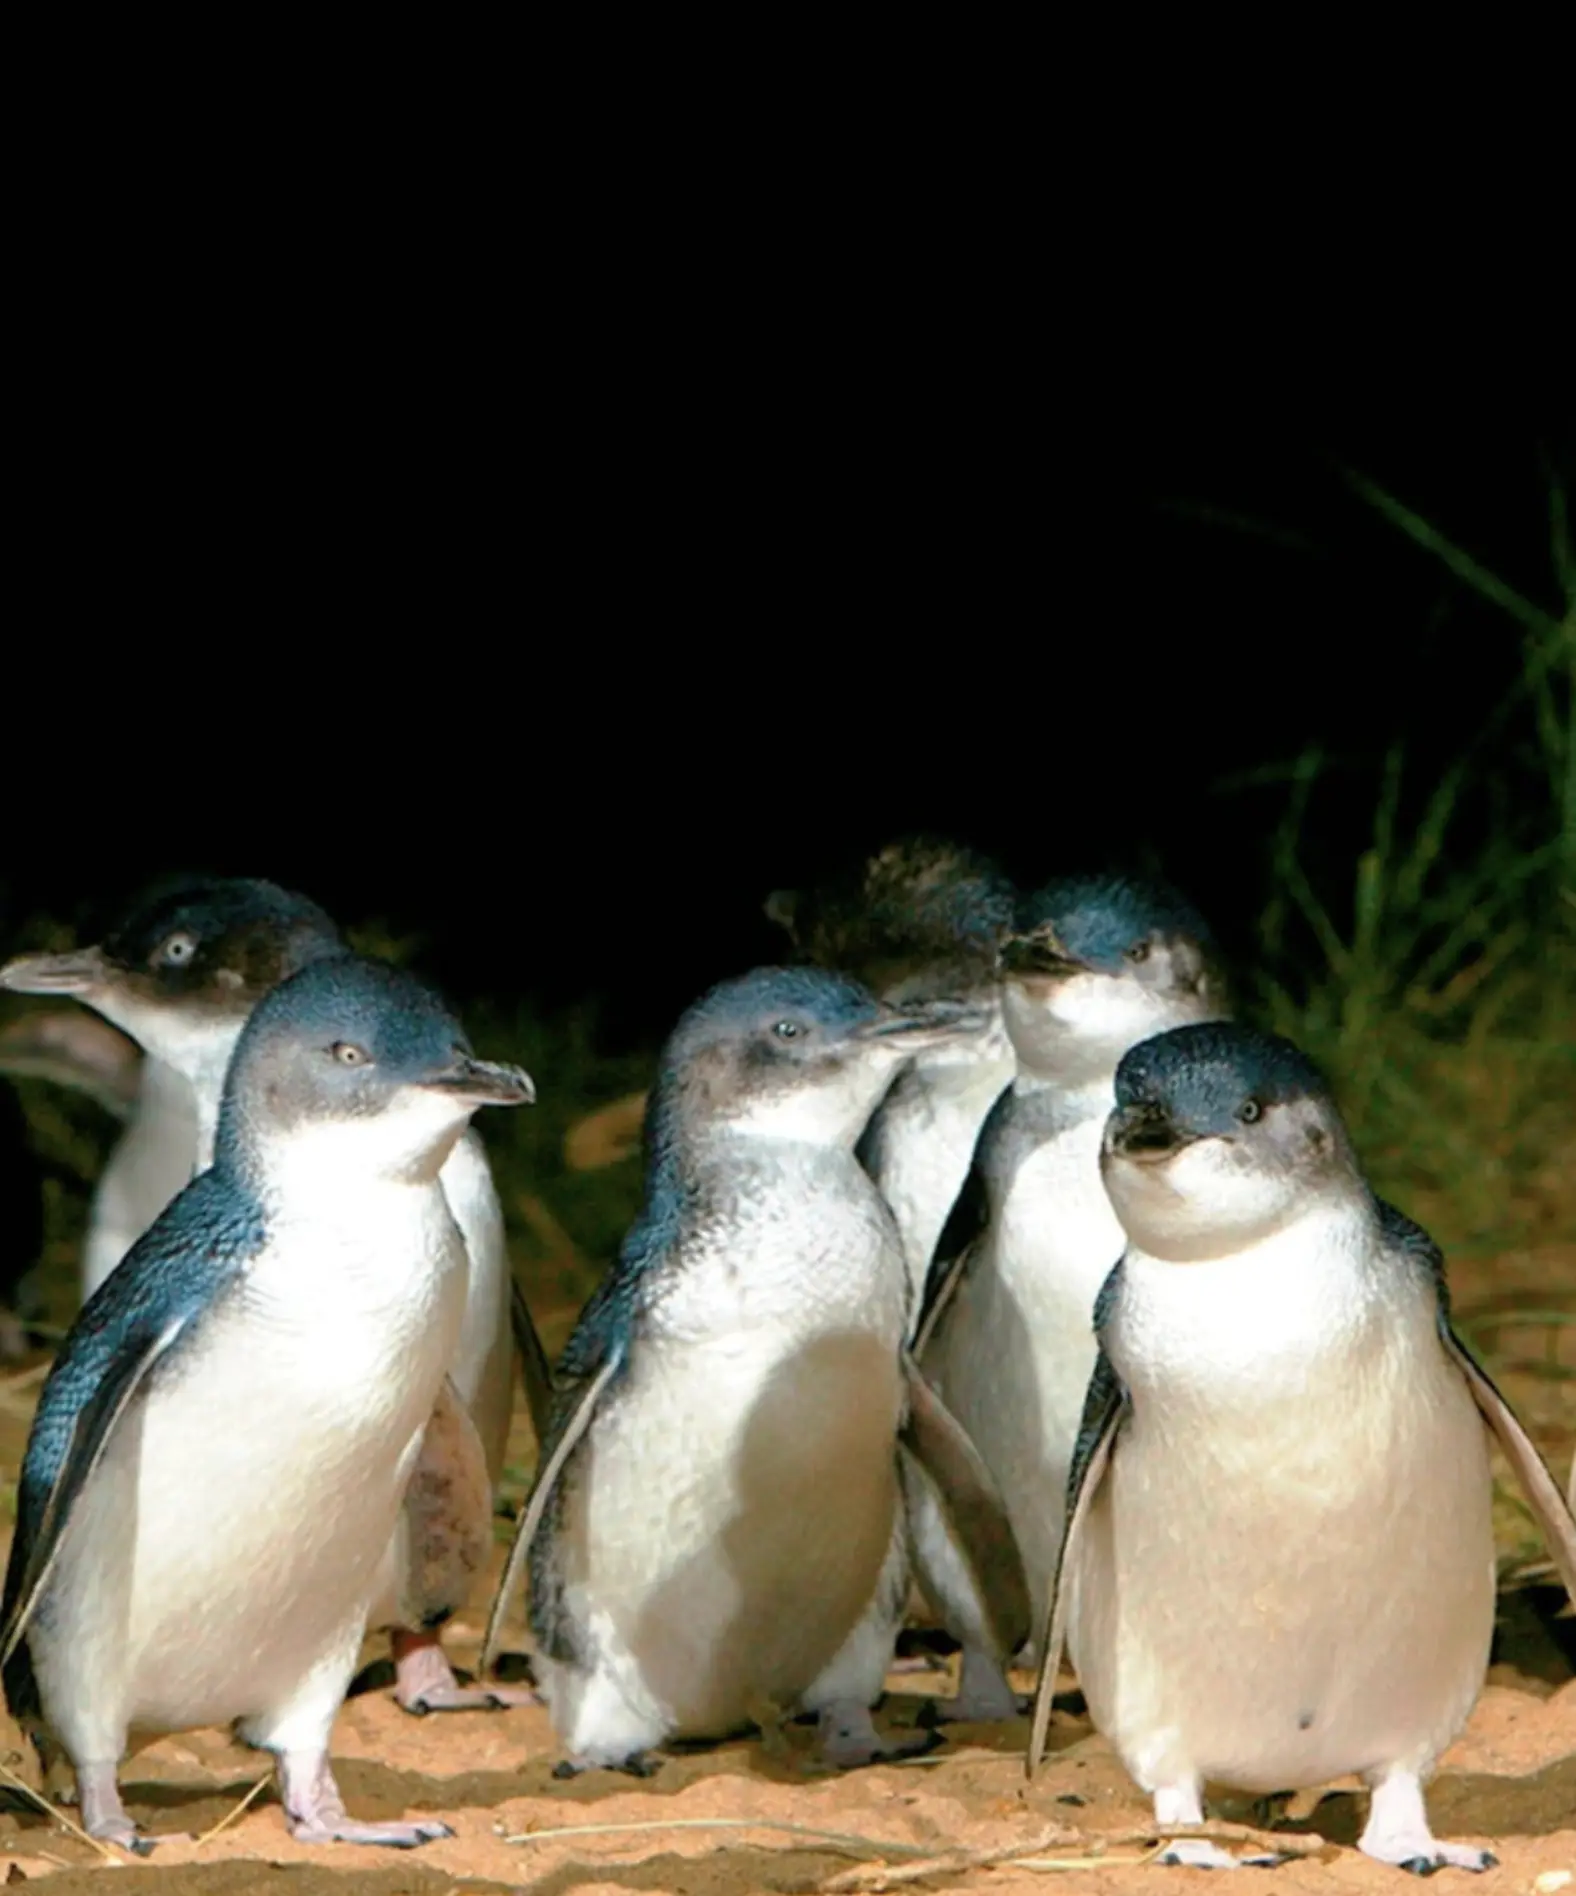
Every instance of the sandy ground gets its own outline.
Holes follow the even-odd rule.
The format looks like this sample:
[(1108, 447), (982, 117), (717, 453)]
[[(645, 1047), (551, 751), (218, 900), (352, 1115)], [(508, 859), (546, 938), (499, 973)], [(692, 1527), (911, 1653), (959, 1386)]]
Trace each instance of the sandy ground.
[[(808, 1727), (668, 1757), (646, 1782), (600, 1771), (563, 1783), (550, 1776), (559, 1752), (540, 1709), (409, 1719), (377, 1683), (348, 1701), (335, 1730), (335, 1763), (353, 1815), (440, 1814), (457, 1834), (410, 1854), (352, 1846), (302, 1847), (290, 1842), (270, 1784), (238, 1815), (240, 1800), (265, 1777), (265, 1760), (216, 1730), (167, 1737), (129, 1762), (122, 1776), (130, 1809), (151, 1835), (169, 1835), (149, 1861), (114, 1864), (17, 1799), (0, 1812), (0, 1882), (45, 1879), (63, 1896), (116, 1874), (159, 1896), (405, 1896), (502, 1889), (598, 1896), (633, 1890), (711, 1896), (903, 1888), (1042, 1893), (1069, 1875), (1092, 1892), (1153, 1888), (1160, 1877), (1194, 1887), (1207, 1872), (1146, 1865), (1148, 1809), (1104, 1742), (1074, 1710), (1057, 1712), (1050, 1758), (1032, 1785), (1022, 1775), (1027, 1725), (949, 1727), (946, 1745), (920, 1761), (835, 1775), (816, 1766)], [(1467, 1730), (1444, 1761), (1429, 1798), (1436, 1833), (1490, 1844), (1501, 1865), (1472, 1884), (1485, 1895), (1576, 1896), (1576, 1625), (1551, 1587), (1521, 1586), (1502, 1594), (1495, 1668)], [(1501, 1381), (1562, 1475), (1576, 1438), (1576, 1327), (1550, 1334), (1509, 1315), (1493, 1343)], [(1298, 1855), (1275, 1870), (1246, 1870), (1250, 1890), (1271, 1875), (1282, 1893), (1402, 1889), (1401, 1875), (1354, 1852), (1365, 1800), (1338, 1789), (1280, 1833)], [(1576, 1305), (1576, 1247), (1553, 1246), (1454, 1273), (1459, 1312)], [(0, 1461), (15, 1468), (42, 1366), (0, 1386)], [(926, 1696), (949, 1688), (945, 1672), (895, 1672), (881, 1720), (887, 1730), (913, 1726)], [(1212, 1817), (1262, 1825), (1277, 1815), (1242, 1801), (1212, 1800)], [(475, 1656), (484, 1599), (449, 1642), (461, 1664)], [(0, 1755), (32, 1776), (14, 1725), (0, 1732)], [(1507, 1552), (1523, 1528), (1509, 1500), (1500, 1508)], [(530, 1429), (521, 1418), (511, 1460), (530, 1466)], [(549, 1313), (548, 1344), (560, 1343), (570, 1313)], [(172, 1833), (202, 1834), (229, 1817), (227, 1828), (203, 1842), (176, 1841)]]

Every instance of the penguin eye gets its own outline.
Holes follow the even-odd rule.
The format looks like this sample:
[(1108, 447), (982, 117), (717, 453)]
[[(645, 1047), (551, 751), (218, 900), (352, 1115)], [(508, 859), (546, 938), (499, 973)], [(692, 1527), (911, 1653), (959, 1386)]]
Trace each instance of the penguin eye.
[(196, 936), (185, 930), (177, 930), (167, 937), (155, 952), (153, 959), (155, 967), (179, 967), (188, 964), (196, 953), (198, 944)]
[(1239, 1106), (1236, 1115), (1239, 1121), (1245, 1124), (1252, 1124), (1256, 1122), (1262, 1117), (1263, 1109), (1262, 1105), (1256, 1098), (1250, 1097)]
[(781, 1019), (774, 1023), (772, 1031), (778, 1038), (785, 1040), (791, 1040), (800, 1036), (802, 1030), (799, 1024), (790, 1019)]
[(1134, 965), (1139, 965), (1147, 961), (1151, 953), (1151, 943), (1146, 939), (1134, 942), (1125, 951), (1125, 957), (1128, 962)]
[(333, 1058), (342, 1065), (352, 1067), (370, 1064), (370, 1057), (364, 1049), (357, 1044), (346, 1041), (337, 1041), (330, 1050)]

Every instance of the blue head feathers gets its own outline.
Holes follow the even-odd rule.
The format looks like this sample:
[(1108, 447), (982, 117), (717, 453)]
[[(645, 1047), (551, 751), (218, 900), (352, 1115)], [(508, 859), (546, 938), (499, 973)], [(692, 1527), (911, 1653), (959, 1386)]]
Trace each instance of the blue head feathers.
[(469, 1108), (482, 1103), (516, 1103), (533, 1097), (529, 1079), (517, 1068), (492, 1065), (475, 1059), (461, 1024), (433, 991), (410, 974), (371, 959), (344, 955), (314, 962), (272, 990), (257, 1006), (241, 1035), (226, 1080), (217, 1147), (220, 1158), (235, 1158), (248, 1136), (269, 1121), (355, 1119), (377, 1114), (404, 1087), (426, 1088)]
[(1129, 1109), (1166, 1122), (1175, 1132), (1197, 1138), (1230, 1134), (1256, 1119), (1265, 1107), (1305, 1099), (1329, 1102), (1329, 1089), (1316, 1067), (1289, 1040), (1227, 1021), (1177, 1027), (1143, 1042), (1126, 1053), (1115, 1075), (1117, 1110)]
[(762, 968), (716, 985), (685, 1011), (664, 1049), (662, 1065), (669, 1069), (706, 1047), (789, 1024), (791, 1031), (778, 1037), (788, 1043), (802, 1035), (835, 1038), (876, 1019), (880, 1011), (874, 996), (860, 982), (840, 973), (810, 967)]
[(1158, 880), (1102, 875), (1056, 879), (1020, 901), (1016, 910), (1014, 935), (1022, 937), (1050, 929), (1063, 951), (1080, 964), (1107, 973), (1119, 972), (1125, 960), (1136, 959), (1156, 939), (1185, 939), (1207, 949), (1212, 944), (1209, 930), (1201, 914), (1173, 888)]

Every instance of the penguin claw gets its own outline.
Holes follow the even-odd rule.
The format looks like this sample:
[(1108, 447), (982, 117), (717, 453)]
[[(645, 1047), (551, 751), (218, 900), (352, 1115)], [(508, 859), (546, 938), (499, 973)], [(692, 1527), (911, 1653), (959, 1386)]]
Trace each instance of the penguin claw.
[(553, 1768), (551, 1776), (560, 1781), (570, 1780), (591, 1769), (604, 1768), (640, 1779), (647, 1779), (656, 1775), (661, 1769), (662, 1760), (643, 1752), (638, 1752), (617, 1763), (578, 1763), (569, 1758), (560, 1759)]
[(542, 1703), (535, 1691), (527, 1687), (509, 1686), (491, 1680), (467, 1687), (460, 1684), (440, 1646), (434, 1640), (395, 1635), (395, 1702), (408, 1714), (419, 1717), (438, 1712), (485, 1711)]
[(843, 1705), (823, 1708), (818, 1717), (820, 1751), (825, 1762), (839, 1769), (852, 1769), (878, 1763), (925, 1755), (946, 1742), (935, 1729), (925, 1729), (914, 1737), (885, 1739), (877, 1732), (867, 1707)]
[(330, 1816), (323, 1818), (291, 1819), (290, 1833), (296, 1841), (306, 1843), (348, 1842), (369, 1844), (402, 1849), (414, 1849), (426, 1843), (455, 1836), (455, 1832), (447, 1824), (437, 1820), (427, 1820), (405, 1823), (365, 1822)]
[(1217, 1870), (1233, 1870), (1241, 1866), (1240, 1861), (1218, 1845), (1206, 1839), (1183, 1838), (1175, 1840), (1156, 1861), (1163, 1866), (1181, 1866)]
[(433, 1686), (408, 1699), (396, 1694), (396, 1703), (410, 1716), (423, 1717), (431, 1713), (501, 1710), (515, 1707), (540, 1705), (542, 1701), (538, 1693), (529, 1688), (498, 1685), (463, 1687), (456, 1682), (446, 1686)]

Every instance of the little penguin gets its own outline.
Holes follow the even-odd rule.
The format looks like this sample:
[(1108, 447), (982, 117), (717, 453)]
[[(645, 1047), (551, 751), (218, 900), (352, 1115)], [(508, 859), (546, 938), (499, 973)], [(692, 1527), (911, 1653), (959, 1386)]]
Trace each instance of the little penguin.
[(723, 1737), (774, 1709), (817, 1714), (824, 1754), (844, 1766), (890, 1754), (872, 1726), (906, 1584), (897, 1454), (916, 1455), (964, 1516), (997, 1518), (965, 1544), (1010, 1545), (1010, 1532), (979, 1461), (904, 1355), (907, 1304), (903, 1251), (890, 1211), (854, 1155), (868, 1117), (903, 1061), (979, 1024), (955, 1002), (892, 1008), (845, 975), (801, 968), (760, 970), (718, 986), (686, 1012), (666, 1046), (647, 1116), (645, 1208), (575, 1329), (559, 1367), (560, 1404), (494, 1608), (488, 1652), (526, 1552), (538, 1675), (571, 1771), (595, 1765), (645, 1770), (644, 1753), (671, 1737)]
[[(315, 902), (267, 881), (235, 878), (185, 878), (155, 885), (124, 914), (101, 945), (67, 954), (21, 956), (0, 969), (0, 986), (27, 993), (70, 994), (121, 1028), (146, 1050), (138, 1109), (99, 1186), (85, 1261), (85, 1290), (91, 1293), (177, 1188), (210, 1163), (225, 1068), (258, 999), (301, 966), (347, 952), (336, 924)], [(533, 1414), (544, 1427), (549, 1397), (545, 1355), (510, 1272), (501, 1211), (484, 1148), (475, 1131), (465, 1130), (445, 1161), (441, 1180), (471, 1257), (470, 1292), (451, 1377), (480, 1435), (494, 1488), (501, 1475), (512, 1409), (511, 1334), (521, 1351)], [(393, 1633), (397, 1701), (410, 1712), (487, 1709), (531, 1700), (530, 1692), (497, 1684), (468, 1688), (458, 1684), (434, 1629), (398, 1628)]]
[(805, 960), (850, 974), (896, 1007), (941, 998), (962, 999), (978, 1012), (980, 1027), (924, 1052), (899, 1071), (861, 1140), (858, 1155), (893, 1211), (904, 1245), (910, 1276), (910, 1332), (917, 1317), (936, 1243), (966, 1178), (982, 1123), (1013, 1075), (1013, 1054), (1003, 1026), (997, 967), (998, 945), (1012, 923), (1015, 893), (1004, 873), (989, 859), (955, 842), (917, 836), (889, 844), (870, 858), (851, 881), (834, 881), (819, 891), (774, 893), (766, 912), (786, 928)]
[[(1095, 1351), (1090, 1318), (1099, 1288), (1124, 1242), (1101, 1181), (1098, 1152), (1119, 1062), (1131, 1046), (1164, 1028), (1225, 1013), (1224, 987), (1204, 920), (1179, 894), (1157, 881), (1105, 875), (1059, 879), (1023, 900), (1001, 954), (1004, 1017), (1016, 1058), (1016, 1074), (981, 1131), (972, 1176), (938, 1252), (916, 1349), (922, 1369), (980, 1451), (1007, 1503), (1035, 1602), (1046, 1599), (1060, 1539), (1059, 1511), (1046, 1500), (1064, 1492)], [(1007, 1687), (987, 1658), (965, 1639), (956, 1716), (1001, 1715)], [(961, 1237), (972, 1215), (978, 1231), (970, 1244)]]
[[(1205, 1780), (1253, 1793), (1310, 1787), (1357, 1772), (1372, 1792), (1362, 1851), (1415, 1873), (1491, 1867), (1489, 1852), (1433, 1837), (1421, 1786), (1467, 1717), (1484, 1680), (1494, 1615), (1495, 1569), (1487, 1422), (1531, 1501), (1567, 1587), (1576, 1592), (1576, 1519), (1522, 1426), (1451, 1327), (1442, 1255), (1426, 1234), (1367, 1188), (1324, 1079), (1290, 1042), (1230, 1023), (1166, 1031), (1123, 1058), (1100, 1161), (1126, 1244), (1094, 1313), (1099, 1349), (1066, 1501), (1068, 1532), (1045, 1634), (1029, 1770), (1042, 1750), (1063, 1631), (1093, 1718), (1153, 1802), (1159, 1827), (1200, 1822)], [(1228, 1868), (1234, 1860), (1213, 1842), (1178, 1839), (1166, 1860)]]
[[(480, 1468), (480, 1447), (447, 1381), (465, 1315), (468, 1256), (438, 1174), (476, 1108), (529, 1100), (532, 1085), (521, 1069), (476, 1059), (456, 1019), (429, 989), (395, 968), (345, 955), (313, 963), (270, 992), (242, 1032), (225, 1085), (212, 1166), (181, 1192), (82, 1310), (45, 1383), (24, 1458), (0, 1632), (0, 1660), (10, 1712), (35, 1734), (47, 1763), (70, 1761), (88, 1834), (146, 1852), (117, 1791), (117, 1763), (140, 1735), (238, 1720), (243, 1738), (276, 1754), (287, 1822), (297, 1840), (415, 1845), (448, 1832), (441, 1823), (362, 1823), (347, 1819), (329, 1764), (329, 1732), (378, 1601), (401, 1593), (403, 1610), (435, 1624), (458, 1603), (486, 1552), (487, 1532), (457, 1514), (455, 1476)], [(395, 1569), (395, 1546), (415, 1490), (433, 1524), (450, 1507), (448, 1550), (434, 1531), (416, 1588)], [(435, 1432), (442, 1435), (436, 1479), (423, 1482)]]
[[(179, 1190), (209, 1163), (225, 1070), (241, 1028), (258, 997), (313, 958), (345, 952), (336, 924), (315, 903), (264, 881), (183, 877), (163, 880), (146, 889), (118, 918), (101, 944), (69, 953), (19, 956), (0, 967), (0, 986), (21, 993), (70, 996), (98, 1012), (144, 1050), (130, 1121), (100, 1177), (91, 1208), (82, 1261), (83, 1297), (89, 1297)], [(98, 1091), (91, 1074), (82, 1081), (84, 1090)]]

